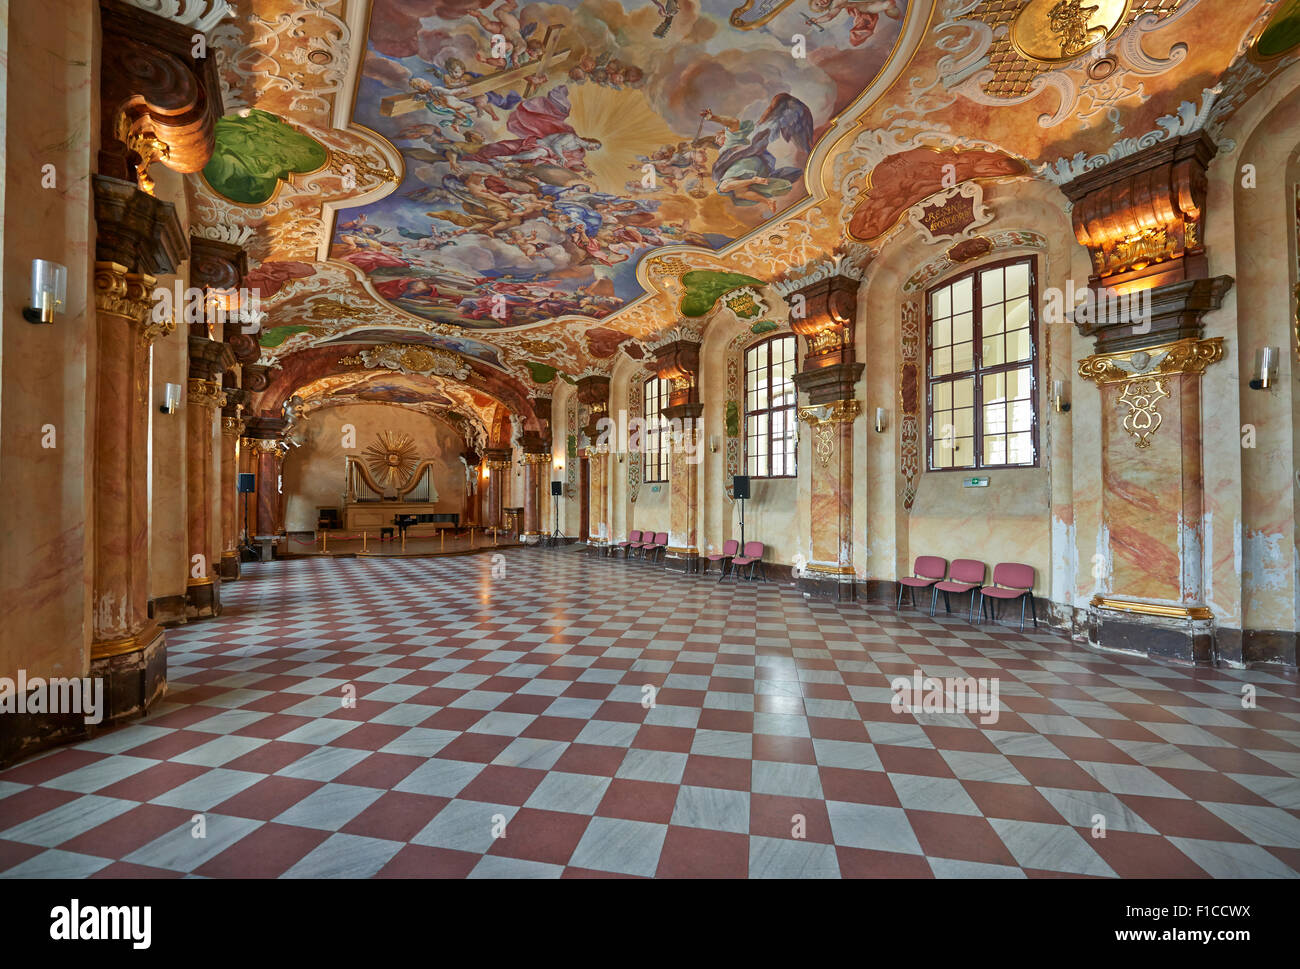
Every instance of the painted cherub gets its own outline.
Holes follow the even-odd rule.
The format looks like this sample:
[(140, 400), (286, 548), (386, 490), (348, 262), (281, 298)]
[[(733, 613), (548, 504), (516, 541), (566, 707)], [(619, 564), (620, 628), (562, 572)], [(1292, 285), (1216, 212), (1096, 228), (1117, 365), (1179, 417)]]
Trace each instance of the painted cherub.
[(897, 0), (809, 0), (809, 7), (819, 15), (807, 19), (810, 24), (822, 24), (835, 20), (842, 12), (847, 12), (851, 18), (850, 35), (850, 44), (855, 47), (863, 45), (873, 36), (881, 13), (894, 19), (898, 19), (900, 15)]

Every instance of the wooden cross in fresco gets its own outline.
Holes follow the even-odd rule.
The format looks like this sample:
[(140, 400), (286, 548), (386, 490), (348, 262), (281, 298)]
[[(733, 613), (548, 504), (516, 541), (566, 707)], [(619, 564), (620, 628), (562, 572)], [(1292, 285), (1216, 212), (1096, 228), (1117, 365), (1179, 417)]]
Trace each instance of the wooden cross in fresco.
[[(543, 40), (543, 53), (540, 60), (478, 78), (456, 92), (459, 96), (470, 97), (509, 89), (521, 82), (525, 82), (524, 97), (531, 97), (537, 93), (539, 85), (528, 79), (536, 75), (545, 75), (554, 62), (557, 69), (565, 69), (574, 58), (572, 49), (556, 50), (562, 26), (552, 25), (547, 27)], [(381, 114), (387, 117), (396, 116), (420, 110), (426, 102), (414, 94), (402, 93), (382, 98), (380, 104)]]

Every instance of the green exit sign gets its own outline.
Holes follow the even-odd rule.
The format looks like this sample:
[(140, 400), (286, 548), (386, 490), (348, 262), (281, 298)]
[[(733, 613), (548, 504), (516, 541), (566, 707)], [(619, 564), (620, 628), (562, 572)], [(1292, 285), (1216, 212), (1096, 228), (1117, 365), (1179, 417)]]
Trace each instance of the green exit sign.
[(972, 477), (963, 479), (963, 486), (968, 488), (981, 487), (988, 487), (990, 479), (986, 476), (982, 477)]

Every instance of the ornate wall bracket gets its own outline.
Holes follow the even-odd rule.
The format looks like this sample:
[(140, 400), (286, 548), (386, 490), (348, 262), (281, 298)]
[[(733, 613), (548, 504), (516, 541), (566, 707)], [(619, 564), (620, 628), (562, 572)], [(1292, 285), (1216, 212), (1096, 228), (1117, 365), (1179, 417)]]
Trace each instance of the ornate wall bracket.
[(654, 351), (654, 368), (659, 378), (669, 381), (669, 392), (668, 405), (664, 410), (664, 415), (670, 419), (696, 418), (702, 414), (703, 405), (699, 398), (697, 379), (699, 374), (701, 345), (699, 341), (682, 339), (659, 345)]
[(188, 256), (185, 235), (174, 206), (139, 191), (134, 183), (96, 174), (92, 179), (96, 225), (95, 249), (97, 261), (119, 263), (128, 271), (154, 274), (173, 273)]
[(588, 420), (586, 426), (582, 429), (588, 438), (593, 440), (598, 436), (600, 419), (608, 417), (609, 403), (610, 377), (601, 375), (587, 375), (577, 381), (577, 399), (588, 408)]
[(1207, 133), (1201, 131), (1157, 144), (1105, 168), (1079, 176), (1061, 187), (1073, 204), (1072, 217), (1077, 240), (1089, 250), (1093, 263), (1092, 286), (1114, 286), (1152, 277), (1162, 284), (1208, 276), (1205, 245), (1206, 170), (1218, 149)]
[(215, 122), (223, 113), (221, 89), (215, 56), (194, 56), (194, 29), (115, 0), (99, 0), (103, 56), (100, 71), (100, 107), (101, 129), (98, 173), (135, 183), (142, 191), (152, 194), (153, 183), (147, 171), (155, 161), (184, 174), (201, 171), (211, 157), (215, 143)]

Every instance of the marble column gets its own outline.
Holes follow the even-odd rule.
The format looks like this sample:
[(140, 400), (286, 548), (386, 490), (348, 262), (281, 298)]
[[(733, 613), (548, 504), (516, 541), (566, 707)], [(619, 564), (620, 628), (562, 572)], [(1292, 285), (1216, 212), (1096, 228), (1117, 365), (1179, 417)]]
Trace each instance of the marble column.
[(257, 443), (256, 469), (257, 534), (264, 536), (281, 536), (284, 530), (283, 523), (281, 477), (282, 463), (285, 449), (282, 441), (259, 439)]
[(667, 565), (694, 573), (699, 567), (699, 525), (700, 521), (699, 466), (701, 458), (703, 404), (699, 398), (698, 384), (700, 349), (699, 331), (682, 322), (670, 332), (669, 337), (653, 347), (657, 376), (669, 382), (669, 399), (662, 415), (671, 422), (669, 465), (669, 538), (665, 558)]
[[(700, 429), (692, 426), (673, 436), (674, 445), (670, 455), (670, 513), (669, 546), (666, 554), (668, 563), (680, 566), (684, 572), (697, 572), (699, 567), (699, 526), (700, 520), (699, 463)], [(692, 438), (689, 449), (678, 445), (679, 440), (688, 436)]]
[(809, 426), (812, 438), (810, 558), (801, 586), (807, 591), (828, 595), (843, 600), (855, 599), (855, 573), (853, 565), (853, 441), (854, 423), (860, 412), (860, 401), (850, 398), (799, 408), (798, 419)]
[[(608, 519), (608, 462), (610, 447), (606, 445), (590, 445), (584, 450), (588, 461), (588, 545), (603, 547), (610, 539), (610, 525)], [(603, 421), (608, 419), (609, 409), (610, 377), (598, 374), (587, 374), (577, 381), (577, 394), (579, 402), (587, 408), (587, 420), (583, 432), (588, 440), (595, 441), (599, 439)]]
[(588, 544), (599, 547), (603, 547), (608, 544), (610, 537), (608, 518), (608, 465), (610, 450), (608, 445), (593, 445), (586, 449), (589, 465), (589, 497)]
[(166, 642), (163, 632), (148, 615), (149, 579), (148, 533), (150, 458), (149, 454), (150, 346), (156, 338), (175, 332), (175, 318), (154, 319), (154, 273), (172, 273), (185, 259), (184, 234), (173, 205), (138, 190), (134, 183), (96, 174), (92, 178), (96, 219), (95, 264), (95, 356), (94, 501), (89, 515), (93, 552), (90, 675), (105, 680), (105, 724), (144, 712), (166, 691)]
[(189, 383), (186, 401), (187, 440), (187, 524), (190, 570), (187, 582), (187, 614), (191, 619), (220, 615), (221, 502), (220, 479), (223, 436), (221, 432), (221, 408), (228, 402), (220, 383), (221, 373), (235, 361), (228, 345), (191, 334)]
[(551, 460), (549, 445), (545, 451), (533, 452), (525, 452), (522, 459), (524, 475), (524, 516), (521, 539), (529, 543), (538, 541), (543, 534), (542, 521), (542, 510), (546, 504), (549, 487), (549, 472)]
[(483, 467), (487, 469), (488, 476), (485, 482), (485, 496), (483, 525), (500, 529), (504, 524), (502, 510), (505, 496), (506, 478), (512, 466), (512, 451), (508, 448), (489, 448), (484, 451)]
[[(255, 491), (250, 509), (249, 527), (254, 537), (282, 535), (283, 509), (280, 485), (280, 474), (283, 456), (288, 447), (282, 438), (288, 424), (283, 418), (254, 417), (247, 420), (242, 445), (248, 449), (248, 464), (255, 476)], [(245, 367), (245, 373), (251, 368)]]
[(149, 330), (153, 276), (128, 272), (122, 264), (98, 261), (95, 266), (96, 331), (95, 492), (93, 529), (95, 553), (92, 624), (92, 662), (146, 650), (163, 634), (148, 616), (148, 454), (149, 346), (155, 334)]
[(220, 483), (221, 501), (221, 550), (220, 573), (222, 579), (228, 581), (239, 579), (240, 573), (239, 545), (242, 522), (241, 498), (237, 490), (240, 467), (240, 441), (245, 425), (242, 415), (242, 409), (248, 397), (247, 392), (228, 386), (223, 389), (227, 399), (221, 417), (222, 442)]

